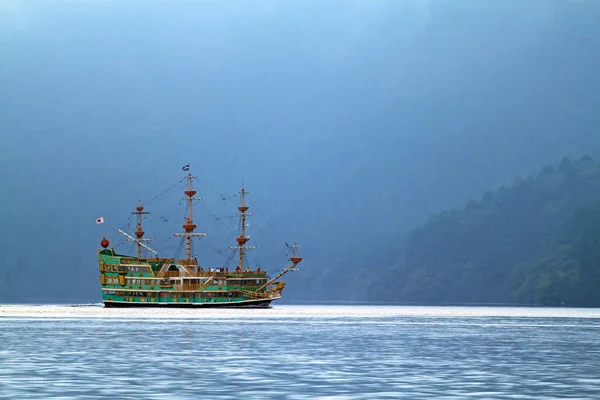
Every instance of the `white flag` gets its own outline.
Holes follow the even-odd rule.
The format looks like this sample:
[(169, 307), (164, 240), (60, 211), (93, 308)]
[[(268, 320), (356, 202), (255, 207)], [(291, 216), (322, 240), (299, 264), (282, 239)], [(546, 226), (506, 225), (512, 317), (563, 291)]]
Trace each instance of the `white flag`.
[(104, 223), (104, 218), (102, 217), (98, 217), (100, 218), (97, 218), (96, 222), (97, 224), (101, 224)]

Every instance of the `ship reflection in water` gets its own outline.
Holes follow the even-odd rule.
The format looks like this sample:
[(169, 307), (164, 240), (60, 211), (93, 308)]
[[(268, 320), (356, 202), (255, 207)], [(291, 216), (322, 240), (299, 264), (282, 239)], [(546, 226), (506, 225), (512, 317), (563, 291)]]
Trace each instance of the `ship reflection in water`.
[(368, 399), (460, 399), (600, 398), (600, 310), (464, 307), (293, 306), (280, 305), (263, 310), (109, 309), (98, 306), (4, 306), (0, 306), (0, 398), (15, 399), (47, 398), (182, 399), (248, 398), (269, 399), (361, 398)]

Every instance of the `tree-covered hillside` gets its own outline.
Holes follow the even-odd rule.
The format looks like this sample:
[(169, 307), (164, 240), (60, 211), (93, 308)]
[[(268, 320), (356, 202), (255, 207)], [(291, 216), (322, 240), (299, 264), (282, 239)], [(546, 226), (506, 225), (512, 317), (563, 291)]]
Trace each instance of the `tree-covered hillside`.
[(600, 304), (600, 166), (587, 156), (575, 161), (565, 158), (557, 168), (550, 166), (545, 167), (538, 176), (519, 179), (510, 187), (502, 187), (495, 192), (487, 192), (480, 201), (469, 201), (463, 210), (446, 211), (438, 215), (410, 235), (403, 260), (370, 285), (369, 297), (374, 300), (434, 303), (503, 303), (596, 306)]

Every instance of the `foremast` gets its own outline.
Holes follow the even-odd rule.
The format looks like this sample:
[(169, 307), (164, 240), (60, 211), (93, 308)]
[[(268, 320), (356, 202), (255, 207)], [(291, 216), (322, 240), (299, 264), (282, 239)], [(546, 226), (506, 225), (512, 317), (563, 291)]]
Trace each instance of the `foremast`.
[(236, 214), (240, 216), (241, 226), (240, 235), (236, 238), (237, 246), (230, 246), (230, 248), (239, 250), (238, 270), (243, 272), (243, 262), (246, 250), (255, 249), (255, 246), (250, 246), (246, 245), (250, 238), (246, 235), (245, 231), (246, 227), (246, 217), (253, 214), (248, 212), (249, 207), (245, 202), (245, 195), (250, 192), (245, 191), (244, 187), (242, 182), (242, 188), (240, 192), (241, 196), (241, 203), (238, 208), (239, 212)]
[[(138, 204), (135, 211), (131, 214), (138, 215), (138, 219), (135, 233), (136, 237), (130, 235), (124, 231), (118, 228), (118, 232), (126, 236), (129, 242), (136, 242), (138, 249), (137, 255), (139, 260), (141, 258), (142, 252), (141, 248), (143, 247), (157, 256), (157, 252), (145, 244), (143, 243), (152, 241), (152, 239), (147, 239), (143, 238), (145, 233), (142, 226), (143, 222), (143, 215), (151, 213), (145, 212), (138, 195)], [(106, 241), (106, 247), (104, 244), (104, 239), (101, 244), (104, 248), (108, 247), (108, 241)]]
[[(184, 191), (185, 197), (182, 199), (188, 201), (188, 214), (182, 227), (184, 232), (175, 233), (174, 237), (184, 237), (186, 246), (186, 257), (185, 261), (189, 264), (196, 264), (192, 261), (191, 248), (191, 238), (196, 237), (204, 237), (208, 235), (205, 233), (197, 233), (193, 231), (197, 228), (193, 221), (193, 200), (203, 200), (199, 197), (195, 197), (197, 192), (193, 189), (193, 179), (197, 178), (190, 173), (192, 172), (188, 172), (187, 178), (188, 182), (188, 188)], [(190, 166), (186, 166), (189, 170)]]

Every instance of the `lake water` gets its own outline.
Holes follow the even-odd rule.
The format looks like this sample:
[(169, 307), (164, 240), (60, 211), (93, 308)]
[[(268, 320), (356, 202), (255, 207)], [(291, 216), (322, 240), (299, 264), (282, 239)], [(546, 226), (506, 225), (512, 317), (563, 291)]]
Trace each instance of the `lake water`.
[(63, 399), (397, 399), (600, 399), (600, 309), (536, 308), (353, 306), (278, 306), (262, 310), (168, 310), (106, 309), (100, 306), (25, 306), (1, 305), (0, 310), (0, 399), (58, 398)]

